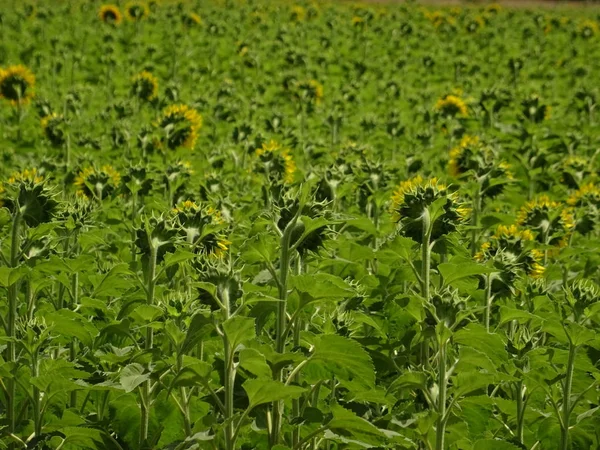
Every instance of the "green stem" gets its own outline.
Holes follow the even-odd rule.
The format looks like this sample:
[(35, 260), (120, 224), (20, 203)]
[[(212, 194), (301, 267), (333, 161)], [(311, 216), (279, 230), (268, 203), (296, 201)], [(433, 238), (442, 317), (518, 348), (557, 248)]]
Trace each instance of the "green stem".
[(493, 298), (491, 291), (491, 279), (489, 273), (485, 277), (486, 281), (485, 300), (485, 316), (484, 318), (486, 330), (489, 334), (490, 330), (490, 324), (491, 310)]
[[(79, 274), (75, 272), (72, 278), (71, 290), (72, 300), (72, 304), (71, 306), (73, 311), (77, 306), (79, 297), (78, 293), (79, 287)], [(70, 344), (70, 361), (74, 363), (76, 361), (77, 353), (77, 340), (73, 338)], [(73, 390), (70, 395), (70, 408), (77, 408), (77, 391)]]
[(421, 293), (426, 302), (430, 300), (430, 277), (431, 255), (430, 238), (431, 240), (431, 220), (429, 211), (425, 209), (422, 216), (422, 242), (421, 246), (422, 256), (422, 263), (421, 278), (422, 288)]
[[(225, 403), (225, 436), (226, 450), (234, 450), (235, 446), (234, 427), (233, 418), (235, 413), (234, 408), (234, 393), (236, 373), (236, 369), (234, 361), (234, 351), (228, 338), (226, 333), (223, 332), (223, 336), (225, 372), (225, 383), (224, 387)], [(223, 290), (221, 294), (223, 298), (221, 298), (222, 304), (224, 308), (223, 312), (225, 321), (229, 319), (231, 314), (229, 297), (227, 290)]]
[(571, 341), (569, 344), (569, 352), (567, 366), (566, 376), (563, 387), (563, 394), (562, 413), (563, 417), (561, 431), (561, 441), (560, 450), (568, 450), (569, 444), (569, 432), (571, 409), (571, 400), (570, 402), (575, 363), (575, 359), (577, 348)]
[(522, 381), (519, 381), (516, 386), (517, 394), (517, 424), (516, 437), (519, 443), (523, 444), (524, 432), (525, 406), (525, 388)]
[[(144, 383), (140, 389), (140, 400), (141, 410), (140, 425), (139, 448), (142, 449), (146, 448), (148, 438), (151, 402), (150, 396), (151, 394), (151, 381), (149, 380)], [(147, 305), (153, 305), (154, 303), (156, 280), (157, 248), (151, 242), (151, 248), (147, 278)], [(145, 350), (149, 352), (153, 347), (153, 329), (149, 325), (146, 331)]]
[[(288, 291), (287, 282), (290, 264), (290, 244), (292, 232), (297, 222), (297, 216), (295, 216), (286, 227), (281, 238), (281, 252), (280, 263), (279, 286), (279, 297), (280, 301), (278, 305), (276, 321), (276, 351), (282, 354), (285, 350), (285, 340), (287, 301)], [(283, 402), (274, 402), (273, 409), (273, 423), (271, 439), (271, 446), (279, 444), (279, 438), (283, 413)], [(275, 374), (275, 379), (279, 381), (283, 381), (283, 375), (281, 367)]]
[(439, 390), (438, 403), (438, 415), (436, 431), (436, 450), (443, 450), (444, 448), (445, 431), (446, 423), (446, 399), (447, 395), (446, 372), (446, 342), (441, 342), (439, 347), (438, 358), (438, 386)]
[[(18, 288), (17, 281), (8, 287), (8, 306), (7, 329), (7, 336), (9, 340), (7, 344), (7, 363), (16, 363), (16, 350), (15, 335), (17, 316)], [(7, 379), (7, 412), (8, 432), (13, 435), (16, 430), (16, 383), (15, 378), (17, 371), (16, 364), (12, 372), (13, 377)], [(11, 249), (10, 264), (13, 269), (17, 267), (20, 249), (21, 213), (18, 205), (13, 219), (11, 233)], [(14, 449), (14, 444), (10, 443), (9, 449)]]

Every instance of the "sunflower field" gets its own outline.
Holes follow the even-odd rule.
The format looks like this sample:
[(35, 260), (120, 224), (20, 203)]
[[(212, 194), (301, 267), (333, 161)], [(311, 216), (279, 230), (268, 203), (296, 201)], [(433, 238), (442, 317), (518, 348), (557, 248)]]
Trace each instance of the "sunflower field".
[(0, 8), (0, 449), (341, 450), (363, 449), (474, 450), (587, 450), (600, 448), (600, 136), (597, 103), (600, 99), (600, 8), (512, 9), (493, 4), (458, 7), (423, 7), (414, 2), (398, 4), (255, 0), (168, 0), (106, 4), (93, 0), (5, 1)]

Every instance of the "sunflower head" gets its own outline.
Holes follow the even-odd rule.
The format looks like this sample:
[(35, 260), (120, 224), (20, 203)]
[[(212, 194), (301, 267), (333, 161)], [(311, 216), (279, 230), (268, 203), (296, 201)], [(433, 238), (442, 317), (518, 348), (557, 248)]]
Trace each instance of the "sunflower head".
[(560, 182), (573, 189), (578, 188), (583, 179), (591, 174), (589, 160), (579, 156), (569, 156), (561, 162), (557, 170), (561, 174)]
[(116, 192), (120, 184), (121, 178), (120, 174), (110, 165), (105, 165), (100, 168), (89, 166), (81, 170), (76, 177), (74, 183), (78, 191), (78, 195), (82, 195), (89, 198), (94, 198), (101, 200)]
[(65, 228), (70, 232), (81, 229), (90, 223), (92, 215), (96, 205), (87, 197), (83, 195), (75, 195), (71, 200), (64, 202), (63, 207), (58, 215), (58, 219), (63, 223)]
[(155, 124), (163, 136), (162, 141), (167, 148), (173, 150), (181, 147), (189, 149), (193, 149), (197, 140), (199, 131), (202, 125), (202, 117), (196, 110), (184, 105), (171, 105), (164, 109), (162, 116)]
[(291, 21), (296, 22), (301, 22), (305, 20), (306, 15), (306, 11), (304, 7), (298, 5), (294, 5), (291, 10), (291, 14), (290, 17)]
[(141, 1), (134, 1), (129, 3), (125, 6), (125, 10), (127, 17), (130, 21), (140, 21), (148, 17), (149, 13), (149, 9), (146, 3)]
[(590, 280), (585, 279), (581, 279), (570, 283), (564, 288), (566, 302), (570, 313), (572, 314), (577, 322), (585, 320), (590, 307), (596, 303), (600, 293), (600, 289), (595, 283)]
[(468, 108), (466, 103), (463, 99), (456, 95), (446, 95), (438, 100), (435, 105), (435, 109), (441, 116), (446, 117), (464, 117), (468, 115)]
[(567, 204), (572, 207), (579, 207), (583, 206), (592, 205), (596, 207), (600, 207), (600, 187), (593, 183), (589, 183), (584, 185), (568, 197)]
[(166, 253), (174, 253), (176, 249), (175, 245), (178, 241), (178, 230), (172, 226), (172, 222), (164, 217), (157, 217), (153, 216), (146, 219), (140, 228), (136, 229), (136, 246), (142, 255), (144, 264), (148, 263), (149, 259), (154, 251), (156, 254), (157, 263), (163, 262)]
[(525, 99), (521, 103), (523, 116), (532, 122), (539, 123), (550, 118), (551, 108), (550, 106), (543, 103), (539, 96), (535, 95), (532, 95)]
[(101, 21), (107, 24), (114, 25), (119, 25), (122, 20), (122, 15), (119, 9), (116, 5), (102, 5), (99, 11), (98, 15)]
[(578, 25), (578, 31), (580, 36), (585, 39), (589, 39), (596, 36), (600, 33), (600, 28), (597, 22), (593, 20), (585, 20)]
[(182, 21), (184, 25), (185, 26), (189, 28), (196, 27), (198, 27), (202, 25), (202, 17), (195, 13), (187, 13), (182, 16)]
[(485, 25), (485, 20), (480, 16), (476, 16), (468, 21), (466, 27), (466, 31), (469, 33), (476, 33), (483, 29)]
[(552, 200), (546, 195), (542, 195), (526, 203), (521, 209), (518, 215), (518, 224), (522, 226), (533, 230), (537, 232), (537, 240), (543, 244), (556, 245), (560, 247), (565, 246), (575, 226), (575, 221), (572, 209), (571, 209), (560, 203)]
[(26, 104), (33, 98), (34, 94), (33, 90), (35, 83), (35, 77), (29, 69), (22, 65), (10, 66), (5, 69), (0, 69), (0, 97), (9, 100), (12, 105)]
[(55, 113), (52, 113), (43, 117), (40, 122), (44, 136), (54, 147), (61, 147), (65, 142), (66, 138), (65, 121), (63, 116)]
[(263, 143), (261, 148), (259, 148), (254, 152), (260, 162), (264, 164), (264, 169), (270, 179), (271, 178), (283, 180), (284, 183), (289, 184), (294, 182), (297, 166), (288, 148), (283, 148), (280, 144), (273, 140), (270, 141)]
[(317, 80), (312, 79), (297, 83), (297, 90), (299, 99), (308, 103), (317, 105), (320, 104), (323, 98), (323, 87)]
[(158, 79), (151, 73), (146, 71), (142, 71), (142, 72), (132, 77), (131, 94), (140, 99), (146, 101), (150, 101), (155, 99), (158, 93)]
[[(422, 220), (425, 214), (430, 214), (431, 226), (431, 238), (435, 240), (456, 230), (459, 224), (463, 222), (470, 211), (459, 200), (457, 194), (449, 191), (446, 185), (442, 184), (435, 178), (424, 180), (418, 176), (407, 181), (401, 182), (391, 198), (391, 211), (394, 218), (400, 225), (402, 233), (420, 243), (423, 236)], [(438, 205), (437, 212), (431, 216), (433, 204)]]
[(6, 207), (14, 215), (19, 213), (24, 222), (30, 227), (34, 227), (42, 223), (50, 222), (56, 215), (58, 211), (59, 204), (55, 199), (55, 191), (49, 185), (43, 176), (35, 168), (13, 173), (6, 182), (0, 185), (0, 207)]
[(225, 223), (221, 216), (220, 212), (211, 206), (199, 205), (189, 199), (176, 205), (172, 210), (172, 220), (181, 231), (182, 236), (185, 240), (193, 249), (196, 253), (221, 257), (225, 254), (228, 248), (231, 243), (220, 234), (219, 231)]

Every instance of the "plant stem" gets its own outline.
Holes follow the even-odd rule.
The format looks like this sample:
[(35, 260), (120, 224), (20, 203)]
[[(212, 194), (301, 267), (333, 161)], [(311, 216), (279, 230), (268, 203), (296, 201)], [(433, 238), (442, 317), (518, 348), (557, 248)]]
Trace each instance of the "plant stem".
[(443, 450), (444, 448), (445, 431), (446, 423), (446, 394), (447, 390), (446, 377), (446, 341), (440, 342), (438, 356), (438, 386), (439, 390), (438, 403), (438, 417), (436, 431), (436, 450)]
[(486, 283), (485, 288), (485, 316), (484, 318), (486, 330), (489, 334), (490, 330), (490, 325), (491, 309), (492, 305), (493, 297), (491, 293), (491, 282), (490, 273), (485, 276)]
[[(12, 371), (13, 376), (7, 380), (7, 412), (8, 432), (13, 435), (16, 430), (16, 382), (14, 378), (17, 372), (16, 361), (16, 355), (15, 332), (17, 317), (18, 287), (17, 281), (8, 287), (8, 306), (7, 329), (7, 336), (9, 340), (7, 344), (7, 363), (16, 363)], [(11, 233), (11, 247), (10, 264), (13, 269), (18, 266), (18, 260), (20, 249), (21, 214), (18, 204), (13, 219)], [(14, 443), (10, 443), (8, 447), (10, 450), (14, 449)]]
[[(146, 448), (148, 437), (151, 403), (150, 396), (151, 392), (150, 385), (151, 381), (149, 380), (142, 384), (140, 391), (141, 401), (141, 414), (139, 448), (142, 449)], [(147, 278), (147, 305), (154, 305), (156, 278), (157, 249), (152, 242), (151, 247)], [(153, 347), (153, 330), (149, 325), (146, 331), (145, 350), (150, 351)]]
[[(76, 271), (72, 277), (71, 291), (72, 299), (72, 309), (74, 310), (78, 303), (79, 275)], [(77, 351), (77, 340), (73, 338), (70, 344), (70, 361), (74, 363), (76, 361)], [(77, 391), (73, 390), (70, 394), (70, 408), (77, 408)]]
[(560, 450), (568, 450), (569, 442), (569, 432), (571, 409), (571, 400), (570, 402), (575, 363), (575, 359), (577, 348), (572, 342), (569, 342), (569, 352), (567, 366), (566, 376), (563, 387), (563, 394), (562, 413), (563, 417), (561, 431), (561, 441)]
[(519, 443), (523, 444), (524, 427), (525, 407), (524, 396), (525, 398), (525, 388), (522, 381), (519, 381), (516, 386), (517, 394), (517, 425), (516, 436)]
[(421, 246), (422, 254), (422, 262), (421, 279), (422, 285), (421, 294), (426, 301), (429, 301), (430, 297), (430, 277), (431, 255), (430, 238), (431, 240), (431, 220), (429, 211), (425, 209), (422, 216), (422, 242)]
[[(285, 338), (287, 302), (288, 291), (287, 282), (290, 264), (290, 244), (292, 231), (298, 221), (296, 216), (286, 227), (281, 238), (281, 252), (280, 263), (279, 286), (279, 297), (280, 301), (278, 305), (276, 321), (276, 351), (282, 354), (285, 350)], [(271, 446), (277, 445), (279, 441), (279, 437), (283, 413), (283, 402), (278, 401), (273, 404), (273, 425), (271, 439)], [(279, 381), (283, 381), (283, 375), (281, 367), (275, 374), (275, 379)]]
[[(234, 433), (235, 432), (233, 420), (234, 412), (234, 391), (236, 374), (236, 370), (234, 362), (234, 351), (228, 338), (226, 333), (223, 332), (224, 357), (225, 371), (224, 377), (225, 383), (224, 387), (225, 405), (225, 438), (226, 450), (232, 450), (235, 448)], [(224, 308), (224, 321), (228, 320), (231, 314), (229, 297), (227, 289), (220, 292), (222, 296), (221, 301)]]

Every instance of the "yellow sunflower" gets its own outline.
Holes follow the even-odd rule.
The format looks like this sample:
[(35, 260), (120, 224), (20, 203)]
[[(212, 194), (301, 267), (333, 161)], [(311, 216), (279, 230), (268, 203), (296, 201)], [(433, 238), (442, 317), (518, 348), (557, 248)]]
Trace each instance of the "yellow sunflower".
[(74, 183), (77, 189), (77, 194), (90, 198), (102, 199), (115, 192), (117, 189), (121, 180), (120, 174), (110, 165), (104, 165), (99, 169), (90, 166), (81, 170), (76, 177)]
[(129, 3), (125, 6), (125, 10), (127, 18), (131, 21), (140, 21), (148, 17), (149, 13), (149, 9), (146, 3), (139, 1), (134, 1)]
[(162, 117), (154, 124), (165, 132), (164, 142), (169, 149), (174, 149), (181, 147), (193, 149), (197, 140), (199, 131), (202, 125), (202, 117), (196, 110), (184, 105), (171, 105), (164, 109)]
[(297, 166), (289, 150), (281, 147), (282, 146), (272, 139), (269, 143), (263, 143), (262, 147), (257, 149), (255, 153), (267, 166), (267, 168), (283, 174), (283, 181), (289, 184), (294, 182)]
[(12, 103), (12, 105), (27, 104), (34, 96), (33, 88), (35, 84), (35, 76), (29, 69), (22, 65), (17, 65), (15, 66), (10, 66), (5, 69), (0, 69), (0, 98), (4, 98)]
[(437, 101), (434, 108), (444, 116), (452, 116), (450, 117), (461, 116), (466, 117), (468, 114), (468, 108), (466, 102), (461, 98), (455, 95), (447, 95)]
[(118, 25), (122, 22), (122, 15), (119, 9), (116, 5), (102, 5), (99, 11), (98, 15), (101, 21), (107, 24)]
[(132, 94), (139, 98), (143, 100), (150, 101), (156, 98), (158, 91), (158, 79), (154, 75), (147, 71), (142, 71), (142, 72), (132, 77)]

